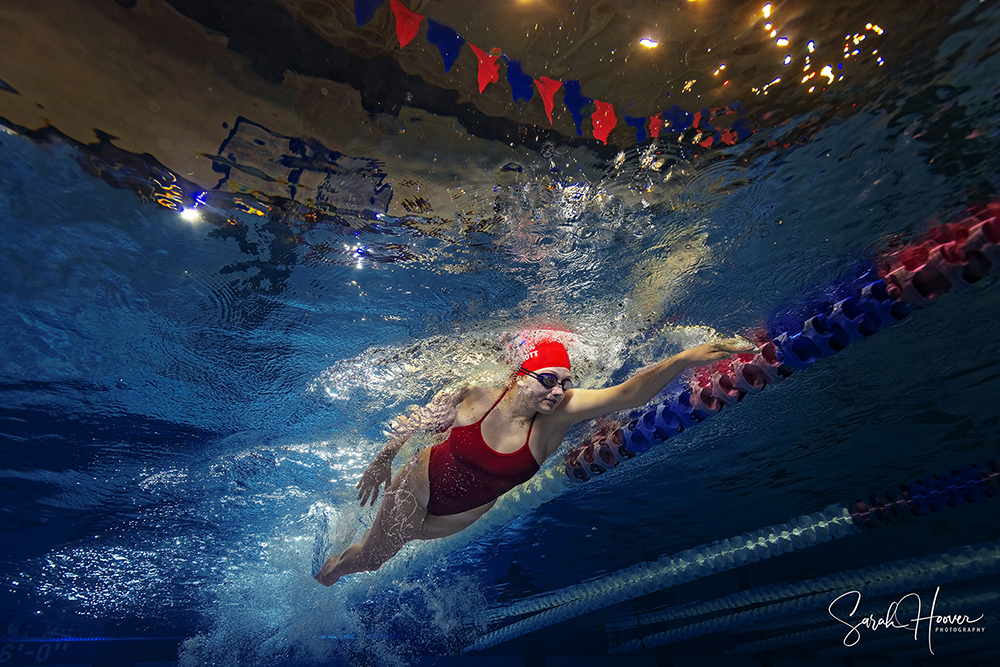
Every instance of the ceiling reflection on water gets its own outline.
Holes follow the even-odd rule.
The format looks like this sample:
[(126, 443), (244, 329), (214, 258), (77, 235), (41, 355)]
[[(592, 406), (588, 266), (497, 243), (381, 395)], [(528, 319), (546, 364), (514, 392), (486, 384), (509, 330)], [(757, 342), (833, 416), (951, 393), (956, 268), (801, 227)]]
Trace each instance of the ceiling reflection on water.
[[(152, 155), (170, 172), (197, 188), (249, 189), (269, 196), (288, 197), (287, 175), (268, 172), (268, 184), (240, 182), (218, 184), (217, 172), (227, 170), (240, 126), (243, 134), (252, 126), (375, 162), (395, 194), (385, 213), (456, 215), (439, 184), (465, 178), (454, 167), (488, 177), (500, 164), (526, 158), (518, 146), (540, 151), (545, 143), (585, 144), (601, 154), (605, 148), (579, 137), (565, 106), (558, 104), (550, 125), (538, 95), (518, 107), (504, 79), (478, 93), (475, 59), (468, 50), (448, 73), (421, 29), (413, 43), (399, 49), (388, 1), (378, 6), (370, 23), (356, 28), (353, 0), (254, 2), (151, 0), (111, 3), (72, 2), (56, 11), (23, 0), (5, 3), (5, 81), (18, 92), (0, 97), (0, 117), (31, 131), (50, 124), (84, 145), (103, 138), (127, 153)], [(496, 16), (459, 1), (420, 3), (422, 13), (453, 26), (470, 42), (500, 48), (531, 76), (580, 81), (586, 98), (612, 103), (621, 115), (641, 120), (643, 127), (619, 121), (609, 139), (610, 150), (629, 146), (654, 128), (650, 118), (673, 109), (663, 120), (663, 131), (696, 153), (743, 139), (754, 127), (771, 126), (829, 105), (813, 93), (852, 97), (851, 109), (839, 104), (838, 113), (847, 113), (891, 88), (889, 76), (914, 76), (891, 68), (918, 43), (924, 49), (952, 8), (944, 3), (908, 11), (863, 3), (651, 2), (630, 3), (557, 1), (504, 4)], [(59, 86), (48, 74), (55, 69), (77, 83), (71, 90)], [(652, 50), (638, 44), (644, 36), (658, 41)], [(730, 131), (741, 118), (747, 130)], [(338, 204), (316, 200), (314, 206)]]

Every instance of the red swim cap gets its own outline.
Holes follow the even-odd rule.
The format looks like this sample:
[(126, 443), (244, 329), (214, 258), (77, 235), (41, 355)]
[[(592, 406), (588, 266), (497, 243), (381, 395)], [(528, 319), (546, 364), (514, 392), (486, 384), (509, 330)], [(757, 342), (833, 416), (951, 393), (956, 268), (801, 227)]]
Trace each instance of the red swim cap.
[(570, 368), (570, 361), (566, 347), (561, 343), (549, 340), (538, 343), (529, 354), (527, 358), (521, 365), (524, 369), (532, 372), (542, 368), (557, 367)]

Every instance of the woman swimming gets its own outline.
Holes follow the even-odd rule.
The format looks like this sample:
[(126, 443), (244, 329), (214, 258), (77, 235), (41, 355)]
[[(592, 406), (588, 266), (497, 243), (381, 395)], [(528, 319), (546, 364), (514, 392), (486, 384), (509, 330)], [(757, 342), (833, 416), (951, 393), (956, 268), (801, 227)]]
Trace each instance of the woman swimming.
[[(561, 343), (549, 340), (537, 343), (504, 389), (470, 386), (455, 394), (440, 394), (426, 407), (398, 421), (386, 446), (368, 467), (358, 484), (360, 505), (374, 504), (383, 485), (387, 488), (379, 511), (363, 539), (328, 559), (315, 579), (328, 587), (346, 574), (377, 569), (411, 540), (428, 540), (450, 536), (468, 527), (492, 507), (501, 495), (532, 477), (543, 463), (559, 446), (572, 425), (610, 413), (643, 406), (689, 366), (704, 365), (753, 348), (733, 341), (697, 346), (644, 369), (625, 382), (609, 388), (595, 390), (573, 389), (568, 351)], [(392, 479), (391, 463), (406, 440), (416, 431), (443, 432), (451, 429), (446, 441), (421, 451)]]

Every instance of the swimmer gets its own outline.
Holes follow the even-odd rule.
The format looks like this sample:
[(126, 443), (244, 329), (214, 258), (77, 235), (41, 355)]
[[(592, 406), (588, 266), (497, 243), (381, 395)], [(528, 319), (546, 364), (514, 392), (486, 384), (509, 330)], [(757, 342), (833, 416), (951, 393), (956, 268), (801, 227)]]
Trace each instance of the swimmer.
[[(327, 560), (315, 579), (328, 587), (346, 574), (376, 570), (411, 540), (428, 540), (446, 537), (464, 530), (487, 512), (501, 495), (532, 477), (544, 461), (558, 448), (573, 424), (644, 405), (687, 368), (712, 363), (734, 354), (756, 349), (742, 341), (727, 341), (693, 347), (645, 369), (619, 385), (597, 390), (573, 389), (569, 355), (560, 342), (549, 340), (537, 343), (503, 389), (469, 386), (455, 394), (438, 394), (429, 405), (397, 420), (387, 444), (365, 471), (357, 486), (362, 508), (369, 500), (373, 507), (383, 486), (387, 489), (373, 523), (361, 541)], [(418, 431), (450, 432), (445, 442), (422, 450), (391, 479), (392, 461), (408, 438)]]

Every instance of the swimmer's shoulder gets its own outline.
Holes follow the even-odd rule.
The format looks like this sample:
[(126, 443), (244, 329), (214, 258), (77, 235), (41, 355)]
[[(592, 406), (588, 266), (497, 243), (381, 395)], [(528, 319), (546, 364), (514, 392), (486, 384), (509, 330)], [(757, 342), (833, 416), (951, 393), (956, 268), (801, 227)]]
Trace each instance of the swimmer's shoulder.
[(493, 387), (488, 387), (477, 385), (470, 385), (463, 388), (460, 395), (462, 406), (472, 406), (484, 404), (488, 407), (492, 405), (500, 396), (503, 390)]
[(501, 395), (502, 389), (474, 385), (470, 385), (463, 388), (459, 395), (461, 399), (458, 410), (456, 425), (462, 425), (472, 423), (476, 421), (485, 414)]

